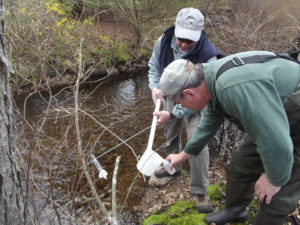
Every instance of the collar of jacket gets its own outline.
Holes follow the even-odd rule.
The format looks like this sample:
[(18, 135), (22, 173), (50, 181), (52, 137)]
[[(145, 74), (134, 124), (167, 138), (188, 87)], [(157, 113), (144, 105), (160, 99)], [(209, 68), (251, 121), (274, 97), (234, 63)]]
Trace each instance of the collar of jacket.
[(213, 73), (211, 66), (209, 63), (202, 63), (203, 67), (204, 79), (210, 95), (211, 95), (212, 99), (211, 100), (214, 110), (215, 108), (215, 107), (218, 102), (215, 94), (216, 94), (215, 90), (216, 74)]

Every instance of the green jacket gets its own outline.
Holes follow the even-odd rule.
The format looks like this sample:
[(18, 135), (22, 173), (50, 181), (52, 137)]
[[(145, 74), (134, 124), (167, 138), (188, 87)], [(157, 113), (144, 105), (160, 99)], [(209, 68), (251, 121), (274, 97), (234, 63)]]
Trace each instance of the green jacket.
[[(226, 71), (215, 81), (215, 75), (219, 68), (226, 62), (236, 56), (243, 57), (260, 54), (274, 54), (270, 52), (257, 51), (234, 54), (211, 63), (203, 64), (205, 82), (213, 99), (206, 106), (204, 112), (204, 119), (199, 125), (192, 138), (185, 147), (184, 151), (190, 154), (197, 155), (215, 134), (223, 121), (226, 114), (239, 120), (245, 131), (248, 135), (257, 145), (257, 150), (261, 157), (265, 171), (271, 183), (277, 186), (283, 186), (290, 178), (293, 161), (293, 144), (289, 132), (289, 124), (285, 110), (282, 103), (284, 98), (294, 91), (300, 80), (300, 67), (297, 63), (282, 59), (274, 59), (264, 63), (248, 64), (236, 67)], [(222, 110), (217, 106), (219, 101)]]

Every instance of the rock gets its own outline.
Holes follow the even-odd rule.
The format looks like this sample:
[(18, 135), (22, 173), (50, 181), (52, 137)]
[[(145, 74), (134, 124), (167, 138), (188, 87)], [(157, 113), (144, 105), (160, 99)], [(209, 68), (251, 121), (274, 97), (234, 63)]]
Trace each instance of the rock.
[(114, 68), (110, 70), (109, 69), (108, 74), (110, 74), (110, 76), (114, 77), (118, 77), (119, 76), (120, 72), (117, 68)]
[(166, 185), (174, 179), (174, 176), (170, 176), (161, 178), (158, 178), (154, 175), (152, 175), (149, 180), (148, 183), (150, 186), (155, 187), (160, 187)]
[(103, 77), (107, 75), (107, 70), (105, 66), (103, 65), (98, 65), (96, 66), (92, 69), (92, 70), (90, 74), (90, 76), (95, 77)]

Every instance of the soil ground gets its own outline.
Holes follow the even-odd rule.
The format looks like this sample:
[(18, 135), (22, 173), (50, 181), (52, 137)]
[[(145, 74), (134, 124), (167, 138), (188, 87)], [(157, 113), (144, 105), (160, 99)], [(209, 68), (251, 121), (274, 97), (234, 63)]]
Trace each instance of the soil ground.
[[(156, 188), (151, 187), (147, 187), (145, 194), (145, 198), (143, 200), (141, 204), (144, 214), (143, 216), (146, 217), (152, 213), (159, 211), (181, 200), (187, 200), (192, 199), (192, 197), (189, 186), (190, 182), (189, 172), (187, 167), (187, 170), (182, 170), (181, 174), (175, 177), (171, 182), (164, 186)], [(212, 160), (211, 162), (209, 174), (210, 180), (211, 185), (212, 184), (221, 179), (223, 179), (223, 169), (224, 163), (219, 160)]]
[[(143, 212), (141, 217), (145, 218), (148, 217), (152, 213), (162, 211), (178, 201), (183, 200), (191, 200), (192, 198), (191, 194), (189, 190), (189, 185), (190, 181), (189, 174), (187, 170), (183, 170), (181, 174), (175, 177), (171, 182), (164, 186), (159, 188), (147, 187), (147, 190), (145, 192), (145, 196), (140, 206), (136, 207), (136, 210)], [(224, 161), (219, 158), (215, 158), (210, 161), (209, 181), (211, 185), (221, 180), (225, 182), (224, 173), (226, 165)], [(300, 225), (300, 202), (299, 200), (297, 209), (290, 215), (288, 219), (284, 225)], [(223, 204), (225, 201), (225, 193), (223, 193), (223, 197), (222, 202)]]

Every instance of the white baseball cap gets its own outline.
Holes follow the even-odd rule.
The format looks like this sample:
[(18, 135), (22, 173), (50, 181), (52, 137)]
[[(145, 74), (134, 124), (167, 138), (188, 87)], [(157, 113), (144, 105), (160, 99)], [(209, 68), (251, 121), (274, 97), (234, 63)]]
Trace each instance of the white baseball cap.
[(193, 8), (183, 8), (178, 12), (176, 20), (175, 29), (175, 36), (179, 38), (182, 38), (191, 40), (196, 42), (199, 41), (204, 24), (204, 18), (200, 10)]

